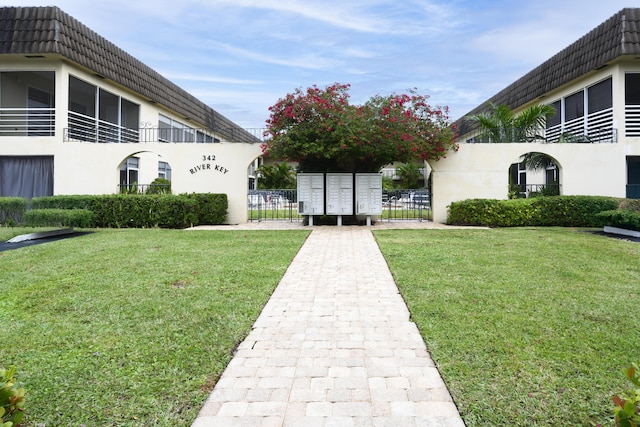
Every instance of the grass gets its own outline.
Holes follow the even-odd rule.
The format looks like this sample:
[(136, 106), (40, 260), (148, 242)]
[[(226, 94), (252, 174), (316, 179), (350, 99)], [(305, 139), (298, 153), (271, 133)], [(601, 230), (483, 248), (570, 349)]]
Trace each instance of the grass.
[[(0, 253), (0, 321), (3, 327), (0, 336), (0, 366), (18, 365), (18, 379), (27, 392), (25, 426), (142, 426), (189, 426), (194, 419), (239, 342), (244, 338), (307, 235), (307, 231), (224, 231), (134, 230), (103, 230), (74, 238), (32, 246)], [(30, 230), (1, 228), (0, 238), (4, 240)]]
[[(147, 230), (102, 230), (92, 234), (0, 253), (0, 365), (17, 364), (19, 380), (28, 392), (26, 427), (48, 425), (189, 426), (233, 353), (233, 348), (242, 340), (307, 235), (307, 231), (187, 231), (151, 229)], [(627, 384), (621, 370), (640, 358), (640, 245), (572, 229), (517, 228), (485, 230), (375, 230), (376, 237), (411, 312), (468, 426), (502, 426), (611, 425), (611, 396)], [(36, 230), (0, 228), (0, 240)]]
[(376, 231), (375, 236), (435, 362), (440, 369), (467, 426), (508, 426), (613, 425), (611, 396), (627, 385), (621, 370), (640, 359), (640, 244), (569, 229), (518, 228), (485, 230), (412, 230)]

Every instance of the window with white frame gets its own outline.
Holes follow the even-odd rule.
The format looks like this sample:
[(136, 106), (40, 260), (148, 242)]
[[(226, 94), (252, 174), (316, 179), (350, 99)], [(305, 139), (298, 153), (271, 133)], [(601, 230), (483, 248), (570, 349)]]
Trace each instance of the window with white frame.
[(573, 93), (550, 104), (556, 111), (554, 115), (547, 120), (547, 142), (615, 142), (615, 132), (613, 128), (612, 87), (612, 78), (608, 77), (599, 82)]
[(171, 180), (171, 168), (168, 162), (160, 161), (158, 163), (158, 176), (159, 178), (163, 178), (169, 180)]

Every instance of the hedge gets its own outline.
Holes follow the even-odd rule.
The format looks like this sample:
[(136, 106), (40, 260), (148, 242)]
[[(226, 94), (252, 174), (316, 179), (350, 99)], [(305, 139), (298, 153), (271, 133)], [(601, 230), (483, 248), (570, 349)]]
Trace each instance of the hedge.
[(24, 224), (31, 227), (67, 227), (90, 228), (95, 227), (95, 215), (92, 211), (85, 209), (32, 209), (24, 213)]
[(27, 199), (18, 197), (0, 197), (0, 224), (15, 225), (22, 223), (22, 218), (27, 209), (28, 203)]
[(36, 197), (31, 200), (31, 209), (87, 209), (92, 210), (93, 204), (95, 199), (103, 196), (87, 195), (60, 195), (54, 196)]
[(605, 223), (605, 219), (596, 215), (600, 212), (617, 209), (620, 199), (598, 196), (555, 196), (553, 197), (538, 197), (530, 199), (499, 200), (491, 199), (472, 199), (452, 203), (449, 207), (447, 224), (498, 227), (531, 226), (600, 227)]
[[(164, 228), (183, 228), (196, 225), (207, 224), (222, 224), (227, 218), (228, 202), (226, 194), (194, 193), (181, 195), (161, 194), (128, 194), (106, 195), (68, 195), (39, 197), (31, 200), (31, 205), (34, 210), (66, 210), (70, 211), (85, 210), (93, 212), (93, 224), (89, 227), (120, 228), (130, 227), (139, 228), (159, 227)], [(78, 213), (63, 214), (59, 212), (55, 214), (51, 213), (49, 217), (45, 218), (47, 214), (38, 212), (29, 216), (29, 221), (42, 221), (51, 223), (52, 222), (64, 222), (66, 227)], [(16, 223), (21, 223), (21, 215), (27, 205), (26, 199), (18, 199), (24, 204)], [(14, 206), (5, 200), (5, 205), (0, 204), (0, 209), (4, 206)], [(9, 199), (0, 197), (0, 201)]]
[(597, 216), (603, 221), (605, 225), (629, 230), (640, 231), (640, 213), (632, 210), (611, 210), (609, 211), (600, 212)]

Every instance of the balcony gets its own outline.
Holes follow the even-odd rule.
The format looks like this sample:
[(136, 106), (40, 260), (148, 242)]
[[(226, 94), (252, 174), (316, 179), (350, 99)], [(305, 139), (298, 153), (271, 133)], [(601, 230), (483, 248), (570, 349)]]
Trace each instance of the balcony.
[(131, 129), (102, 120), (71, 111), (68, 112), (69, 127), (64, 132), (64, 141), (67, 142), (71, 141), (99, 143), (137, 143), (140, 141), (138, 129)]
[(24, 136), (55, 136), (55, 109), (51, 108), (0, 108), (0, 137), (13, 136), (11, 137)]

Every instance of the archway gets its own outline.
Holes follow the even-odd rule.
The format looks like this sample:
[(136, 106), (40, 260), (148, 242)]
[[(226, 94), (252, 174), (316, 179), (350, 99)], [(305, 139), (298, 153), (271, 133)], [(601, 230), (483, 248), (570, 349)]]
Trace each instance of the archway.
[(561, 189), (560, 175), (561, 169), (559, 161), (551, 155), (540, 152), (532, 151), (522, 155), (514, 162), (510, 164), (508, 172), (509, 182), (509, 188), (508, 192), (509, 198), (523, 198), (541, 196), (546, 196), (561, 195)]
[(163, 188), (159, 189), (155, 187), (159, 186), (155, 181), (158, 177), (171, 181), (172, 177), (172, 169), (169, 161), (160, 154), (150, 151), (139, 151), (131, 154), (121, 161), (117, 168), (119, 193), (135, 193), (159, 192), (171, 192), (169, 183), (168, 188), (164, 188), (168, 184), (162, 184)]

